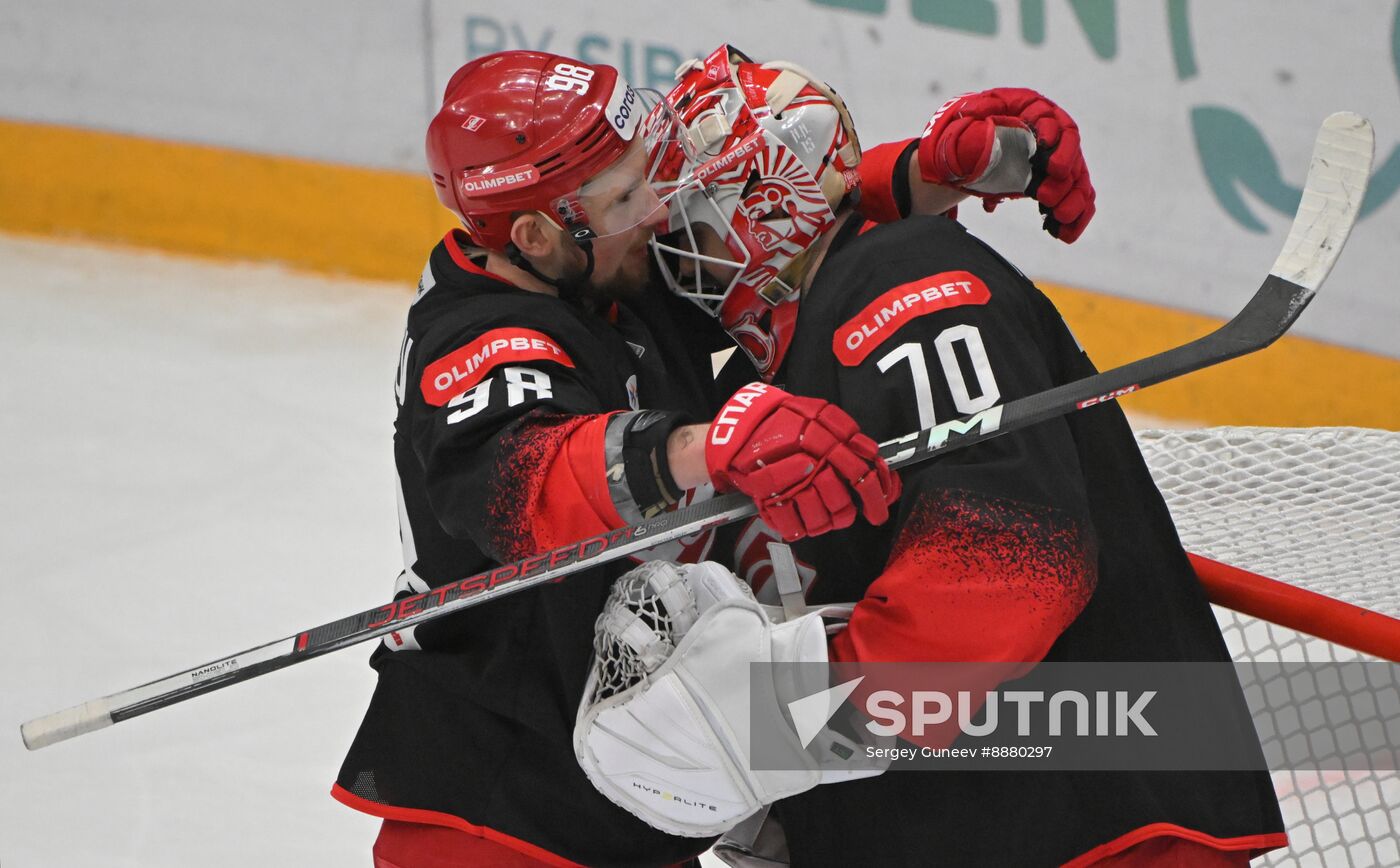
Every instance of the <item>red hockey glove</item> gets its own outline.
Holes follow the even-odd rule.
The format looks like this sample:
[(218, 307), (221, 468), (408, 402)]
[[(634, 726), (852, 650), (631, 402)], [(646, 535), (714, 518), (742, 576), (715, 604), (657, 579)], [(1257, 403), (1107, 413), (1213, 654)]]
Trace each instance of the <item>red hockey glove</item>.
[(762, 519), (788, 542), (852, 525), (858, 512), (873, 524), (881, 524), (889, 517), (889, 505), (900, 495), (900, 479), (879, 456), (877, 446), (842, 409), (822, 400), (795, 396), (769, 384), (751, 383), (733, 394), (708, 428), (705, 453), (708, 472), (718, 491), (738, 490), (754, 499)]
[(999, 88), (954, 98), (936, 111), (919, 142), (920, 175), (926, 180), (949, 185), (981, 197), (988, 212), (1003, 199), (1030, 195), (1038, 201), (1047, 233), (1069, 244), (1079, 237), (1095, 213), (1095, 194), (1081, 150), (1078, 126), (1059, 106), (1035, 91), (1022, 88)]

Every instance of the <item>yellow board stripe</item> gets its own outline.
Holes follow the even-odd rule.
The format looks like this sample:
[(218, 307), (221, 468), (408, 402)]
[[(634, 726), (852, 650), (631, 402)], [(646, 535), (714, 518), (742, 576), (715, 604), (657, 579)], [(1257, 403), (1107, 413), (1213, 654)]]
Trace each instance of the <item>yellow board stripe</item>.
[[(455, 221), (438, 203), (425, 177), (68, 127), (0, 120), (0, 230), (107, 240), (220, 258), (273, 260), (304, 269), (412, 284), (433, 242)], [(1299, 338), (1287, 337), (1263, 352), (1153, 388), (1124, 401), (1129, 409), (1169, 419), (1203, 424), (1348, 425), (1400, 429), (1400, 361)], [(1219, 324), (1216, 319), (1042, 282), (1100, 368), (1114, 366), (1202, 335)]]
[(269, 260), (318, 271), (401, 281), (415, 279), (432, 244), (453, 222), (421, 176), (57, 126), (0, 120), (0, 228), (31, 233), (80, 236), (223, 258)]
[[(1151, 388), (1122, 400), (1125, 408), (1165, 418), (1208, 425), (1355, 426), (1400, 430), (1400, 361), (1287, 334), (1267, 349)], [(1100, 369), (1120, 365), (1202, 336), (1222, 324), (1219, 319), (1039, 281)], [(1241, 287), (1238, 302), (1242, 305), (1257, 287)], [(1325, 289), (1312, 304), (1332, 303)]]

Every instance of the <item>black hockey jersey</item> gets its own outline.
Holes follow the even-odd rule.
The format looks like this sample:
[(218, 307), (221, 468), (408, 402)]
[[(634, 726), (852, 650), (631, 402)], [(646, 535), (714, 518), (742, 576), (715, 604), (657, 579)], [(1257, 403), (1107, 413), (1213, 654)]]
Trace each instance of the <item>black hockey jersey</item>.
[[(833, 658), (866, 661), (1227, 661), (1225, 645), (1120, 408), (1106, 404), (987, 441), (906, 469), (896, 514), (880, 528), (860, 522), (846, 531), (800, 542), (796, 553), (818, 573), (808, 595), (813, 602), (861, 601), (848, 629), (832, 641)], [(1051, 303), (1020, 272), (954, 222), (941, 218), (917, 218), (874, 228), (854, 221), (841, 230), (801, 306), (796, 336), (776, 381), (791, 391), (836, 402), (879, 442), (1095, 373)], [(904, 772), (817, 788), (776, 805), (796, 865), (1057, 865), (1108, 854), (1154, 834), (1175, 834), (1223, 849), (1261, 852), (1286, 843), (1268, 774), (1225, 772), (1122, 773)], [(1242, 704), (1220, 710), (1222, 727), (1251, 726)]]
[[(710, 352), (727, 344), (727, 336), (695, 305), (658, 290), (599, 315), (549, 295), (522, 291), (477, 267), (451, 235), (434, 249), (408, 319), (396, 385), (395, 454), (400, 483), (401, 525), (407, 570), (400, 592), (417, 593), (573, 538), (571, 528), (544, 526), (534, 506), (541, 497), (569, 496), (539, 491), (543, 457), (581, 422), (601, 414), (641, 407), (682, 411), (707, 420), (719, 403), (710, 373)], [(379, 683), (332, 792), (350, 806), (381, 817), (448, 825), (588, 865), (663, 865), (693, 856), (709, 842), (663, 835), (608, 801), (587, 781), (572, 752), (572, 727), (589, 665), (596, 618), (613, 580), (632, 565), (624, 560), (426, 623), (388, 638), (372, 659)], [(551, 514), (573, 514), (555, 504)]]

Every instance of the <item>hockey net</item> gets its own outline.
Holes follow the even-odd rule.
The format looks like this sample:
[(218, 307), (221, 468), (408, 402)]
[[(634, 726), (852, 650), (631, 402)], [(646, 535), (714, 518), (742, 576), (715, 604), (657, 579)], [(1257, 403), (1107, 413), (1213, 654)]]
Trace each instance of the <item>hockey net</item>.
[[(1225, 639), (1236, 661), (1322, 663), (1400, 658), (1400, 585), (1400, 433), (1351, 428), (1215, 428), (1138, 432), (1139, 443), (1189, 552), (1205, 557), (1195, 562), (1213, 602), (1229, 602), (1215, 608)], [(1273, 779), (1290, 837), (1290, 847), (1263, 860), (1264, 865), (1291, 866), (1400, 866), (1400, 772), (1367, 770), (1364, 745), (1356, 757), (1338, 754), (1339, 764), (1354, 771), (1278, 771)], [(1330, 739), (1331, 735), (1309, 727), (1298, 709), (1349, 699), (1344, 685), (1293, 677), (1255, 683), (1241, 677), (1246, 692), (1268, 697), (1268, 712), (1255, 719), (1261, 742)], [(1393, 734), (1400, 725), (1400, 697), (1391, 683), (1369, 693), (1384, 700), (1360, 713), (1372, 718), (1359, 729)]]

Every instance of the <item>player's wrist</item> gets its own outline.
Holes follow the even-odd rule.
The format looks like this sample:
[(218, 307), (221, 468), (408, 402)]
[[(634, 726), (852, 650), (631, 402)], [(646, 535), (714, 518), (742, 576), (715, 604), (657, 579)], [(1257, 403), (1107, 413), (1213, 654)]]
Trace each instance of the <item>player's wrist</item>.
[(906, 210), (903, 216), (948, 214), (970, 195), (967, 191), (938, 179), (933, 172), (925, 170), (920, 155), (919, 140), (914, 140), (905, 152), (897, 169), (904, 177), (908, 192)]
[(705, 423), (679, 426), (671, 431), (667, 439), (666, 450), (666, 462), (670, 475), (681, 489), (688, 490), (710, 482), (711, 478), (706, 462), (705, 437), (708, 427)]

